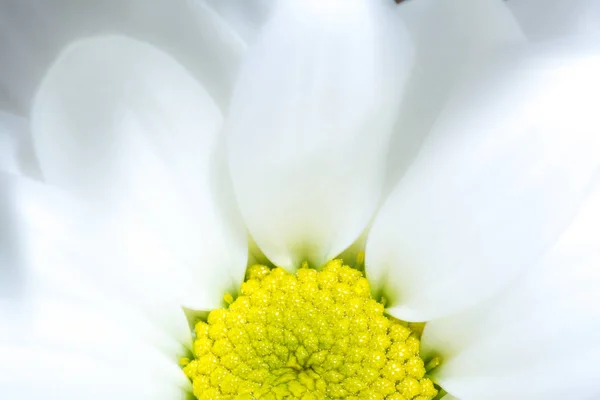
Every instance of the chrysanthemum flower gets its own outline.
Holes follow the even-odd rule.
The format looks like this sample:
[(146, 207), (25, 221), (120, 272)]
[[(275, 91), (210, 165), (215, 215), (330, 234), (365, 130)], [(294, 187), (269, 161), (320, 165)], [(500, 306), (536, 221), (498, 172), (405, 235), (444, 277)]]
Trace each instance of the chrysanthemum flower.
[[(494, 0), (415, 0), (398, 6), (391, 0), (296, 0), (237, 3), (220, 1), (164, 9), (149, 5), (132, 14), (147, 22), (178, 15), (181, 28), (163, 27), (166, 39), (157, 40), (161, 25), (149, 24), (136, 35), (99, 35), (95, 26), (63, 49), (37, 85), (28, 86), (10, 62), (4, 77), (8, 89), (23, 86), (12, 107), (29, 109), (27, 119), (0, 113), (2, 221), (0, 331), (0, 397), (4, 399), (323, 399), (327, 398), (415, 400), (593, 399), (600, 395), (600, 305), (597, 290), (600, 280), (600, 53), (591, 32), (572, 41), (530, 44), (504, 4)], [(529, 30), (525, 10), (515, 12)], [(177, 43), (197, 44), (191, 53)], [(36, 86), (30, 101), (26, 88)]]

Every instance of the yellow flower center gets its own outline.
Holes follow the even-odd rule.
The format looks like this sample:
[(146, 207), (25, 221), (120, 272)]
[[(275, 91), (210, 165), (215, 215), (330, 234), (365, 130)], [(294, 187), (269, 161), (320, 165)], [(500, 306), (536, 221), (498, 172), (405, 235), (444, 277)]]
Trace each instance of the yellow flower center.
[(431, 380), (425, 377), (426, 372), (423, 360), (419, 356), (420, 340), (407, 324), (384, 316), (384, 306), (371, 298), (369, 284), (359, 271), (346, 266), (339, 260), (333, 260), (320, 271), (303, 267), (294, 275), (280, 268), (272, 269), (258, 265), (250, 268), (247, 281), (242, 284), (241, 294), (235, 301), (229, 296), (229, 308), (211, 311), (207, 321), (195, 324), (194, 360), (182, 359), (185, 374), (192, 380), (194, 395), (199, 399), (337, 399), (431, 400), (438, 394)]

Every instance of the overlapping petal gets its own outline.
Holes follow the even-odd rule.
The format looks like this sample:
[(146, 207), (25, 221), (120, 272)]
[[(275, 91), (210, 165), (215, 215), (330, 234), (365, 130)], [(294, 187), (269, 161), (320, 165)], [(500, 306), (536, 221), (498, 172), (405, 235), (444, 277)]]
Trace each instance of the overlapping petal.
[[(140, 239), (136, 250), (141, 254), (154, 254), (155, 248), (165, 252), (172, 266), (164, 266), (180, 273), (198, 286), (194, 297), (187, 296), (183, 305), (198, 308), (214, 308), (220, 304), (223, 293), (242, 280), (246, 265), (247, 249), (245, 232), (230, 195), (226, 193), (229, 189), (219, 135), (222, 119), (219, 110), (207, 93), (186, 70), (165, 54), (146, 44), (122, 37), (100, 37), (78, 42), (65, 51), (46, 76), (36, 97), (32, 115), (32, 128), (35, 145), (45, 180), (103, 209), (116, 220), (123, 224), (123, 232), (130, 233), (133, 241)], [(145, 285), (144, 268), (138, 270), (140, 287)]]
[(128, 399), (140, 396), (152, 399), (185, 399), (190, 390), (190, 385), (177, 364), (177, 360), (163, 355), (153, 343), (144, 340), (143, 333), (132, 326), (118, 322), (115, 316), (123, 313), (122, 309), (108, 307), (108, 303), (93, 303), (89, 296), (69, 298), (63, 294), (47, 292), (38, 286), (20, 313), (27, 315), (1, 313), (4, 336), (0, 336), (0, 393), (8, 399), (23, 400), (38, 397), (68, 399), (88, 398), (93, 399)]
[(395, 133), (390, 144), (388, 176), (390, 190), (397, 181), (405, 172), (436, 120), (452, 90), (469, 65), (475, 60), (487, 57), (497, 49), (523, 42), (524, 38), (519, 27), (504, 2), (495, 0), (420, 0), (403, 2), (396, 10), (406, 25), (415, 43), (416, 53), (416, 62), (411, 74)]
[[(144, 332), (148, 340), (167, 353), (179, 354), (190, 343), (190, 331), (180, 304), (203, 298), (201, 290), (169, 256), (158, 242), (154, 241), (143, 222), (116, 220), (110, 215), (71, 199), (63, 193), (47, 186), (24, 178), (2, 175), (1, 188), (11, 218), (2, 230), (10, 240), (0, 253), (13, 270), (18, 270), (21, 279), (17, 282), (9, 280), (15, 294), (11, 296), (14, 306), (25, 303), (41, 289), (51, 288), (54, 293), (96, 300), (98, 304), (125, 304), (114, 309), (129, 310), (132, 315), (124, 319), (139, 332)], [(30, 313), (20, 310), (21, 315), (28, 317)]]
[(25, 120), (12, 114), (0, 110), (0, 175), (0, 199), (0, 301), (5, 300), (18, 292), (22, 275), (19, 266), (19, 253), (12, 205), (5, 190), (4, 181), (4, 175), (12, 175), (25, 174), (39, 177), (39, 171), (28, 131), (28, 126)]
[(362, 0), (349, 2), (340, 0), (302, 1), (280, 2), (246, 59), (227, 120), (228, 156), (237, 199), (250, 232), (262, 250), (275, 264), (290, 268), (298, 267), (304, 259), (318, 266), (341, 251), (355, 240), (367, 225), (379, 201), (382, 188), (385, 163), (384, 153), (397, 113), (406, 77), (412, 66), (412, 49), (402, 24), (393, 11), (396, 4)]
[(206, 0), (207, 4), (220, 14), (229, 26), (233, 28), (245, 43), (249, 44), (254, 41), (260, 29), (267, 19), (277, 0)]
[(532, 48), (505, 62), (492, 61), (493, 67), (473, 71), (467, 84), (449, 103), (436, 123), (433, 133), (378, 215), (367, 242), (367, 274), (377, 289), (389, 299), (389, 313), (403, 319), (423, 321), (442, 316), (474, 304), (500, 290), (524, 268), (537, 261), (567, 225), (577, 210), (600, 166), (600, 122), (595, 104), (600, 103), (600, 54), (573, 45)]
[(594, 0), (511, 0), (506, 2), (527, 35), (534, 39), (544, 39), (566, 35), (593, 35), (597, 38), (600, 34), (600, 3)]
[(20, 268), (20, 258), (22, 253), (19, 249), (19, 241), (16, 234), (17, 230), (16, 223), (14, 216), (14, 208), (7, 194), (4, 180), (7, 173), (0, 171), (0, 309), (9, 306), (2, 303), (13, 297), (19, 290), (21, 284), (22, 272)]
[(7, 112), (0, 111), (0, 171), (16, 174), (23, 174), (28, 176), (39, 177), (39, 168), (36, 157), (34, 153), (27, 121), (22, 118)]
[(62, 49), (71, 42), (80, 38), (102, 34), (123, 34), (151, 43), (172, 54), (190, 69), (195, 78), (203, 81), (219, 106), (226, 108), (245, 46), (234, 30), (210, 7), (204, 1), (136, 0), (110, 0), (95, 2), (75, 2), (68, 0), (57, 0), (50, 2), (43, 0), (5, 0), (0, 5), (0, 53), (2, 57), (2, 73), (0, 77), (0, 107), (12, 110), (21, 115), (27, 115), (35, 92), (45, 72)]
[(540, 263), (517, 282), (495, 299), (463, 313), (427, 323), (423, 339), (424, 352), (429, 353), (435, 352), (443, 358), (442, 366), (433, 373), (445, 389), (462, 400), (520, 398), (539, 400), (572, 398), (581, 399), (593, 399), (600, 395), (598, 384), (600, 372), (596, 367), (600, 351), (600, 316), (598, 287), (600, 283), (600, 192), (596, 191), (589, 199), (574, 221)]

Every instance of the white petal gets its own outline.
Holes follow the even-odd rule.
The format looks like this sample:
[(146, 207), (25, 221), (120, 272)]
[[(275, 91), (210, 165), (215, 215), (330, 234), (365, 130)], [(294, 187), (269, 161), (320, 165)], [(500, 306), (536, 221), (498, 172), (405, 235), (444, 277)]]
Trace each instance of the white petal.
[(388, 165), (389, 186), (393, 186), (404, 173), (435, 121), (457, 81), (471, 61), (487, 57), (495, 49), (524, 41), (523, 36), (515, 20), (503, 2), (496, 0), (419, 0), (404, 2), (398, 7), (398, 11), (415, 41), (416, 53), (416, 67), (412, 72), (407, 89), (396, 132), (390, 145)]
[(192, 280), (178, 269), (178, 265), (162, 253), (160, 246), (147, 239), (143, 223), (128, 225), (119, 220), (117, 224), (107, 215), (68, 199), (61, 193), (40, 184), (24, 179), (0, 175), (0, 188), (7, 203), (10, 230), (5, 231), (10, 241), (4, 242), (0, 255), (11, 263), (9, 267), (18, 271), (20, 280), (11, 279), (11, 288), (18, 298), (31, 292), (50, 287), (58, 293), (74, 295), (93, 300), (100, 304), (122, 304), (118, 308), (140, 317), (122, 317), (125, 322), (144, 332), (146, 337), (167, 353), (178, 353), (190, 345), (190, 332), (181, 307), (182, 302), (189, 298), (202, 297), (202, 287), (188, 282)]
[(271, 10), (274, 6), (277, 0), (206, 0), (209, 5), (218, 12), (231, 27), (235, 30), (245, 43), (253, 43), (260, 29), (265, 22)]
[(199, 289), (194, 303), (185, 304), (190, 307), (219, 306), (224, 292), (238, 285), (243, 278), (247, 254), (246, 234), (232, 201), (223, 201), (228, 189), (219, 133), (222, 119), (219, 111), (203, 88), (180, 66), (166, 55), (146, 44), (122, 37), (100, 37), (79, 42), (66, 50), (45, 78), (36, 98), (32, 120), (32, 129), (42, 171), (46, 180), (113, 211), (116, 215), (129, 221), (142, 221), (163, 247), (171, 251), (172, 263), (186, 269)]
[(24, 119), (15, 115), (0, 110), (0, 171), (18, 174), (22, 174), (33, 177), (39, 177), (39, 167), (33, 149), (29, 132), (28, 122)]
[(280, 2), (248, 57), (236, 89), (227, 123), (229, 162), (239, 204), (250, 231), (259, 246), (274, 263), (286, 267), (295, 267), (305, 259), (317, 266), (340, 252), (357, 238), (370, 220), (379, 201), (384, 172), (384, 153), (396, 116), (406, 76), (412, 64), (412, 49), (401, 22), (393, 12), (394, 2), (322, 0), (298, 1)]
[(12, 299), (17, 296), (22, 288), (23, 278), (23, 262), (22, 257), (24, 253), (18, 238), (18, 233), (17, 222), (15, 216), (14, 202), (9, 187), (9, 179), (15, 179), (15, 175), (0, 170), (0, 312), (6, 306), (3, 303)]
[[(3, 357), (0, 361), (0, 392), (5, 398), (13, 400), (28, 400), (36, 398), (48, 398), (66, 400), (75, 400), (83, 398), (95, 400), (103, 400), (107, 399), (124, 400), (141, 397), (145, 399), (161, 400), (166, 399), (186, 399), (186, 392), (178, 388), (174, 388), (164, 384), (159, 380), (145, 380), (143, 376), (132, 374), (132, 368), (121, 368), (110, 366), (100, 366), (76, 353), (76, 355), (50, 351), (46, 349), (12, 347), (4, 348), (0, 347)], [(43, 373), (36, 373), (32, 371), (43, 371)]]
[(3, 330), (13, 331), (13, 339), (0, 341), (0, 394), (9, 399), (28, 399), (36, 397), (70, 399), (86, 397), (96, 399), (111, 398), (124, 399), (128, 398), (183, 399), (191, 389), (178, 364), (178, 357), (173, 353), (170, 358), (162, 354), (153, 346), (143, 340), (142, 332), (119, 324), (111, 317), (113, 312), (120, 313), (118, 309), (108, 309), (105, 304), (91, 304), (80, 299), (67, 299), (49, 295), (38, 291), (33, 298), (28, 298), (25, 319), (3, 319)]
[(587, 203), (570, 226), (540, 264), (494, 300), (461, 314), (428, 323), (423, 338), (425, 354), (438, 353), (443, 357), (443, 365), (434, 371), (436, 379), (448, 391), (463, 400), (487, 399), (491, 400), (516, 399), (549, 400), (570, 398), (575, 399), (594, 399), (600, 397), (600, 369), (596, 368), (600, 352), (600, 298), (598, 292), (600, 279), (600, 192), (596, 192)]
[(233, 30), (213, 11), (199, 1), (141, 0), (107, 0), (96, 2), (74, 2), (70, 0), (55, 0), (51, 4), (44, 0), (19, 0), (0, 3), (0, 53), (2, 57), (2, 73), (0, 77), (0, 108), (9, 106), (23, 116), (28, 113), (34, 93), (44, 74), (58, 54), (69, 43), (80, 38), (103, 34), (125, 34), (154, 44), (168, 51), (189, 68), (197, 79), (201, 79), (218, 104), (223, 107), (228, 103), (231, 91), (245, 47)]
[(390, 301), (390, 313), (404, 319), (425, 321), (460, 309), (492, 295), (503, 287), (523, 268), (535, 261), (568, 224), (600, 166), (600, 122), (595, 105), (600, 101), (600, 55), (568, 45), (564, 47), (531, 49), (508, 62), (474, 72), (470, 81), (450, 102), (437, 122), (432, 135), (377, 217), (367, 243), (367, 273), (378, 291), (383, 291)]
[(591, 34), (597, 36), (600, 32), (600, 2), (593, 0), (511, 0), (507, 3), (527, 35), (533, 38), (545, 38), (566, 35), (581, 34), (586, 35)]

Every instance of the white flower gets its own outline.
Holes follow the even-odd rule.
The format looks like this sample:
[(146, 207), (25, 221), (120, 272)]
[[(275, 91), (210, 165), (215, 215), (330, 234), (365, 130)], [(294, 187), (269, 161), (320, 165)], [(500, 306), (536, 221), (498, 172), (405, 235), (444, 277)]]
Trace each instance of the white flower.
[[(292, 271), (305, 259), (318, 266), (339, 255), (366, 231), (366, 273), (376, 294), (386, 297), (388, 314), (409, 321), (427, 321), (422, 343), (425, 357), (441, 356), (442, 364), (430, 373), (449, 395), (461, 400), (540, 399), (592, 399), (599, 395), (600, 307), (596, 288), (600, 282), (600, 117), (600, 54), (592, 40), (530, 45), (504, 4), (491, 0), (414, 0), (399, 7), (384, 0), (292, 0), (277, 4), (258, 34), (271, 3), (200, 2), (178, 7), (132, 8), (142, 21), (164, 21), (165, 40), (155, 35), (162, 25), (140, 23), (139, 40), (120, 35), (100, 35), (70, 43), (46, 73), (31, 103), (29, 121), (39, 172), (27, 147), (26, 121), (0, 113), (1, 273), (0, 396), (7, 399), (180, 399), (191, 391), (178, 363), (193, 340), (182, 307), (198, 311), (217, 309), (225, 293), (240, 286), (248, 260), (248, 231), (269, 260)], [(29, 108), (28, 92), (35, 86), (10, 58), (3, 85), (19, 93), (13, 109)], [(81, 21), (77, 36), (98, 32)], [(116, 30), (129, 32), (129, 24), (119, 21)]]

